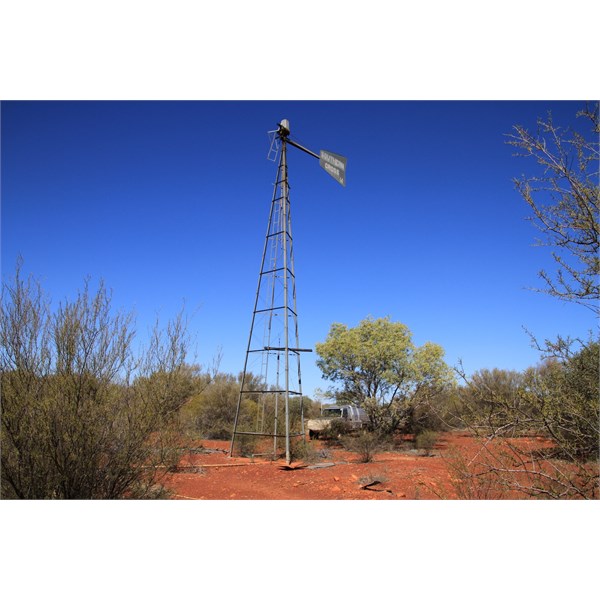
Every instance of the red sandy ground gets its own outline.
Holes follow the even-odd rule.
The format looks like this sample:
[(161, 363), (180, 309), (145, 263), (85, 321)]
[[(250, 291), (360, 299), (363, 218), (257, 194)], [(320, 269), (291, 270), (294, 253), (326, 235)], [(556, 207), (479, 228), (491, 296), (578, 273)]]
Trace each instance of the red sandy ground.
[[(377, 453), (371, 463), (358, 463), (359, 456), (339, 448), (327, 448), (328, 456), (313, 464), (296, 462), (291, 465), (304, 467), (296, 470), (285, 470), (285, 460), (272, 461), (261, 458), (228, 457), (229, 441), (206, 440), (201, 443), (206, 452), (190, 454), (184, 457), (177, 472), (168, 475), (165, 486), (171, 490), (173, 499), (249, 500), (275, 500), (284, 499), (307, 500), (345, 500), (458, 499), (457, 484), (450, 466), (452, 454), (458, 451), (467, 458), (475, 456), (481, 442), (464, 433), (453, 432), (440, 435), (432, 456), (424, 456), (421, 452), (409, 450)], [(365, 489), (361, 487), (374, 481), (382, 482)], [(333, 462), (334, 466), (315, 466)], [(317, 442), (319, 448), (326, 448), (322, 442)]]

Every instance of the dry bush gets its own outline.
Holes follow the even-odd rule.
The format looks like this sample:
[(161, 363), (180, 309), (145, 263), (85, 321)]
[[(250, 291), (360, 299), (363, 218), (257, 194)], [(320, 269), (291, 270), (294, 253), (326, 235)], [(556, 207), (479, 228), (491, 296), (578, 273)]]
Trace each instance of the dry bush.
[(132, 351), (135, 334), (132, 314), (112, 310), (110, 295), (102, 283), (94, 294), (87, 283), (74, 301), (64, 301), (53, 311), (39, 284), (32, 277), (22, 280), (19, 263), (13, 283), (3, 283), (0, 325), (0, 371), (2, 395), (2, 457), (1, 489), (3, 498), (49, 498), (92, 499), (157, 497), (162, 494), (160, 483), (167, 469), (178, 461), (177, 413), (194, 389), (192, 370), (184, 363), (188, 344), (185, 321), (181, 314), (162, 330), (156, 324), (147, 347), (137, 355)]
[(342, 441), (344, 448), (359, 455), (359, 462), (366, 463), (372, 462), (375, 454), (386, 448), (389, 442), (389, 438), (377, 432), (364, 429), (362, 429), (357, 433), (345, 436)]
[(415, 445), (416, 449), (424, 451), (425, 456), (430, 456), (432, 451), (436, 444), (438, 437), (437, 433), (429, 430), (425, 430), (416, 435), (415, 440)]
[(469, 459), (459, 451), (449, 451), (445, 456), (452, 479), (452, 485), (459, 499), (539, 498), (544, 499), (599, 499), (598, 478), (598, 464), (593, 462), (579, 464), (555, 458), (548, 458), (548, 443), (541, 438), (482, 438), (480, 446), (474, 456)]

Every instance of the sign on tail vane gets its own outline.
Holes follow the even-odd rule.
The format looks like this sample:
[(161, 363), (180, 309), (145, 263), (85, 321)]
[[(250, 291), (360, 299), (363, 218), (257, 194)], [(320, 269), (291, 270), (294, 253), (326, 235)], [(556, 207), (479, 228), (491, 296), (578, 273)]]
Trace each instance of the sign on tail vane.
[(347, 158), (329, 151), (321, 150), (320, 153), (319, 162), (320, 166), (338, 182), (345, 187), (346, 183), (346, 172)]

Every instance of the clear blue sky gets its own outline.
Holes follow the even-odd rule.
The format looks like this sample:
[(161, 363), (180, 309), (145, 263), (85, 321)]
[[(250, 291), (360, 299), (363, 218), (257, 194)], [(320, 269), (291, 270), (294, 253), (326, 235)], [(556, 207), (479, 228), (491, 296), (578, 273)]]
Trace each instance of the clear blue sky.
[[(516, 158), (505, 137), (516, 123), (535, 129), (536, 118), (551, 110), (556, 123), (571, 124), (582, 103), (574, 102), (265, 101), (21, 102), (2, 102), (2, 277), (11, 277), (18, 254), (24, 258), (26, 271), (39, 277), (55, 302), (74, 295), (87, 275), (112, 287), (114, 306), (135, 310), (142, 337), (158, 314), (165, 321), (185, 303), (197, 345), (197, 362), (207, 365), (221, 346), (223, 371), (236, 372), (242, 369), (276, 166), (266, 158), (269, 147), (268, 133), (282, 117), (290, 120), (293, 137), (316, 152), (323, 148), (348, 157), (347, 187), (340, 186), (310, 157), (290, 147), (289, 164), (301, 346), (311, 347), (324, 340), (333, 321), (353, 326), (366, 316), (385, 317), (408, 324), (418, 345), (430, 340), (443, 345), (449, 365), (462, 360), (468, 373), (484, 368), (522, 369), (539, 361), (524, 326), (541, 338), (562, 334), (583, 335), (595, 325), (591, 311), (526, 290), (539, 284), (538, 269), (551, 266), (550, 249), (533, 247), (537, 232), (526, 220), (528, 209), (510, 180), (536, 168), (531, 159)], [(312, 354), (301, 357), (305, 393), (325, 387)]]

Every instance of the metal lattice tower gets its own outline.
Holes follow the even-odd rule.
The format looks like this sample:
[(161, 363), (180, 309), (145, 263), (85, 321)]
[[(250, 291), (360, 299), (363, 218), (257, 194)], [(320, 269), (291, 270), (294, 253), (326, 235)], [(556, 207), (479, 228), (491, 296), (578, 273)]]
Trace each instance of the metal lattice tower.
[[(346, 158), (323, 151), (320, 156), (289, 139), (289, 121), (283, 120), (274, 132), (270, 154), (275, 156), (280, 145), (279, 160), (263, 250), (254, 306), (231, 443), (230, 456), (236, 452), (236, 440), (239, 444), (252, 443), (253, 455), (272, 454), (275, 459), (280, 452), (280, 444), (284, 439), (286, 462), (291, 463), (290, 439), (295, 437), (304, 440), (304, 427), (300, 354), (313, 350), (300, 348), (297, 305), (287, 159), (287, 145), (291, 145), (319, 159), (322, 165), (336, 180), (345, 185)], [(267, 446), (254, 447), (261, 442), (269, 444), (268, 438), (272, 438), (272, 449)]]

